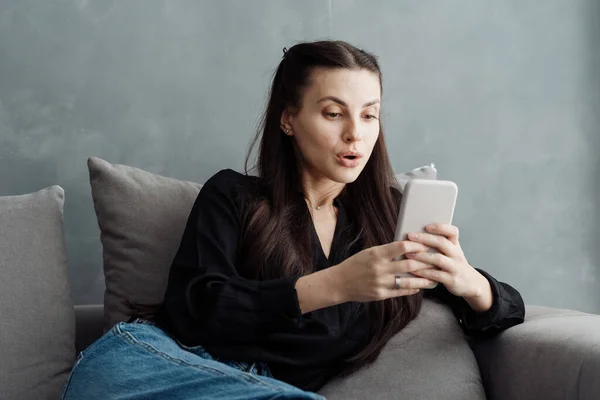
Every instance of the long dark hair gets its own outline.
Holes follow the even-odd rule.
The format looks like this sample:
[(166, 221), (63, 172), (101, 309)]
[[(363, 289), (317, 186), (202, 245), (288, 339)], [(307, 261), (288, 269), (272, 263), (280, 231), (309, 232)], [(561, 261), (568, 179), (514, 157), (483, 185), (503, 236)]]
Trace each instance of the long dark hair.
[[(283, 133), (280, 123), (284, 109), (299, 109), (303, 90), (310, 85), (311, 74), (316, 68), (333, 69), (341, 68), (367, 70), (377, 74), (382, 87), (382, 76), (376, 57), (343, 41), (318, 41), (297, 44), (286, 51), (274, 75), (268, 101), (258, 131), (251, 144), (246, 157), (246, 173), (248, 173), (252, 151), (258, 144), (258, 153), (254, 166), (263, 185), (263, 196), (256, 196), (255, 202), (247, 207), (240, 248), (240, 259), (253, 270), (245, 270), (243, 275), (267, 278), (310, 274), (313, 270), (311, 248), (310, 215), (304, 199), (298, 161), (293, 138)], [(356, 234), (366, 248), (391, 242), (394, 236), (400, 200), (399, 191), (392, 190), (397, 184), (389, 159), (380, 122), (380, 131), (371, 156), (357, 180), (346, 185), (340, 197), (355, 226), (360, 227)], [(370, 341), (359, 353), (346, 360), (340, 374), (345, 375), (375, 360), (386, 343), (392, 336), (407, 325), (420, 311), (422, 297), (420, 293), (412, 296), (401, 297), (368, 303), (370, 315)]]

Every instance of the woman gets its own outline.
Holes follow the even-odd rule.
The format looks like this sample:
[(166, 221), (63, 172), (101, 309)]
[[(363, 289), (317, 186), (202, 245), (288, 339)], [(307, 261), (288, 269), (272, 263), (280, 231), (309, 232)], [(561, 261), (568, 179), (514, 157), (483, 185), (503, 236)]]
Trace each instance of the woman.
[[(439, 224), (406, 241), (392, 242), (401, 198), (389, 160), (379, 119), (382, 87), (381, 73), (375, 57), (344, 42), (323, 41), (297, 44), (285, 52), (275, 74), (261, 129), (253, 144), (259, 143), (257, 178), (224, 169), (206, 181), (192, 209), (180, 245), (171, 268), (165, 300), (155, 315), (120, 323), (80, 355), (65, 391), (64, 399), (92, 398), (312, 399), (323, 398), (314, 393), (334, 376), (346, 375), (375, 360), (388, 340), (418, 315), (424, 295), (439, 298), (450, 306), (467, 334), (493, 335), (524, 320), (524, 306), (520, 294), (512, 287), (469, 265), (460, 247), (457, 227)], [(397, 288), (395, 274), (411, 272), (415, 277), (402, 278)], [(442, 253), (432, 256), (426, 250), (432, 246)], [(441, 282), (435, 289), (419, 291), (435, 282)], [(408, 259), (391, 261), (402, 254)]]

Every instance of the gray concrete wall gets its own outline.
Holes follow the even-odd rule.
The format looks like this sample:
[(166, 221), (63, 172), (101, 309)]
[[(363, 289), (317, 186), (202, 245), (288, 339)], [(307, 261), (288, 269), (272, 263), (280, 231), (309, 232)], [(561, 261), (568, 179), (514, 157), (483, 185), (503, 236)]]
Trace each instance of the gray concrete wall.
[(393, 163), (397, 172), (434, 161), (442, 178), (456, 180), (460, 190), (455, 222), (461, 230), (463, 247), (471, 263), (518, 287), (527, 303), (566, 307), (600, 313), (600, 4), (596, 0), (501, 1), (371, 1), (329, 0), (293, 1), (25, 0), (1, 0), (0, 5), (0, 195), (31, 192), (55, 183), (66, 189), (65, 219), (71, 280), (76, 303), (102, 302), (103, 284), (99, 235), (90, 195), (86, 159), (92, 155), (169, 176), (201, 182), (221, 168), (241, 169), (244, 152), (257, 124), (271, 74), (282, 55), (282, 48), (303, 40), (338, 37), (378, 54), (384, 73), (384, 124)]

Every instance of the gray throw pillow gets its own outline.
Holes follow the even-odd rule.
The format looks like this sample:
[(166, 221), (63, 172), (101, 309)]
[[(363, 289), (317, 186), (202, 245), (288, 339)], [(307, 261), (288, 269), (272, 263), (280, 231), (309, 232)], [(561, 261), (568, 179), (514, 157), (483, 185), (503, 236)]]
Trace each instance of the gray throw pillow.
[(345, 399), (367, 399), (371, 400), (396, 399), (441, 399), (482, 400), (486, 398), (484, 388), (476, 359), (466, 337), (448, 306), (430, 298), (425, 298), (422, 309), (418, 316), (388, 342), (375, 363), (365, 367), (348, 377), (331, 381), (319, 391), (330, 400)]
[(104, 271), (106, 288), (104, 301), (105, 331), (118, 322), (128, 320), (133, 313), (126, 303), (156, 304), (162, 302), (166, 288), (170, 266), (178, 248), (191, 209), (200, 189), (200, 184), (168, 178), (129, 166), (113, 164), (99, 158), (88, 158), (88, 166), (94, 206), (101, 234), (101, 241), (103, 249)]
[(56, 399), (60, 397), (75, 359), (75, 320), (68, 279), (63, 221), (64, 190), (58, 186), (52, 186), (37, 192), (23, 195), (0, 197), (0, 354), (2, 358), (0, 364), (0, 399)]

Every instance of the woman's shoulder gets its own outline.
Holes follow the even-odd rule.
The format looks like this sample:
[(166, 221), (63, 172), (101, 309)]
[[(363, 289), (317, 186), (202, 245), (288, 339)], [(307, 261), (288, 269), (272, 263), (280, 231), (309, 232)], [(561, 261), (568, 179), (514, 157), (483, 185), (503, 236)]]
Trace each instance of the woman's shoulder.
[(260, 178), (255, 176), (244, 174), (231, 169), (222, 169), (210, 177), (204, 184), (201, 191), (214, 191), (232, 200), (237, 200), (244, 199), (252, 195), (259, 186), (260, 182)]
[(220, 187), (236, 186), (242, 184), (249, 182), (258, 178), (256, 177), (244, 174), (229, 168), (225, 169), (222, 169), (213, 175), (206, 181), (205, 185), (212, 185)]

